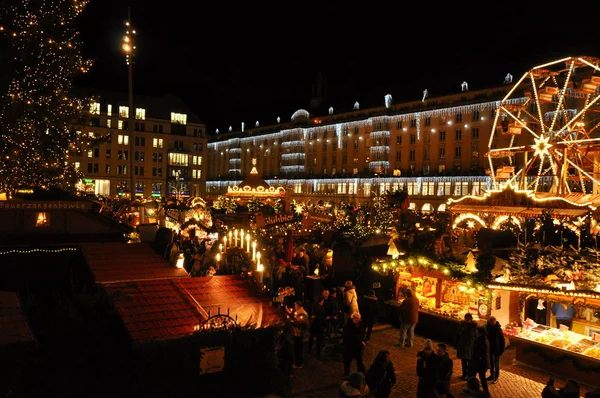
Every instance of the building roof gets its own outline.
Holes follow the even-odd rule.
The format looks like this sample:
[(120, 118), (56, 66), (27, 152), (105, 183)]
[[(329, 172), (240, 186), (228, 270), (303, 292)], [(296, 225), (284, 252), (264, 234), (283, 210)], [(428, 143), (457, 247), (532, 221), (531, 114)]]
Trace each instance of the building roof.
[(161, 256), (155, 252), (149, 244), (145, 243), (128, 244), (117, 242), (109, 243), (82, 243), (83, 254), (96, 282), (101, 283), (107, 282), (136, 281), (149, 279), (176, 278), (187, 277), (187, 272), (183, 269), (172, 266)]
[(35, 343), (35, 341), (19, 300), (17, 294), (13, 292), (0, 291), (0, 346), (24, 343)]
[(269, 296), (259, 297), (253, 293), (249, 284), (243, 279), (236, 275), (227, 276), (223, 275), (181, 279), (170, 279), (107, 283), (102, 284), (120, 315), (135, 345), (154, 341), (180, 338), (192, 334), (208, 316), (216, 314), (220, 308), (221, 313), (228, 313), (233, 318), (237, 318), (241, 326), (259, 328), (268, 327), (279, 323), (281, 319), (280, 314), (273, 306)]
[[(187, 115), (187, 123), (203, 124), (198, 115), (192, 112), (182, 99), (177, 96), (170, 94), (164, 94), (161, 96), (156, 96), (138, 95), (134, 94), (134, 107), (144, 108), (146, 111), (146, 118), (154, 119), (171, 120), (171, 112), (182, 113)], [(113, 114), (118, 114), (118, 106), (128, 106), (128, 94), (86, 87), (75, 87), (72, 91), (75, 95), (94, 98), (101, 104), (101, 112), (106, 113), (108, 103), (113, 105)]]

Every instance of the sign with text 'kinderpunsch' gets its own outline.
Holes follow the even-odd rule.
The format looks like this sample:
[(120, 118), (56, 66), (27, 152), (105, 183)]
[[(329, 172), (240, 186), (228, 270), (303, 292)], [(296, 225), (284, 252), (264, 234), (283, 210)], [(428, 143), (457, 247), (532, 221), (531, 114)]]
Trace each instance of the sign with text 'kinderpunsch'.
[(82, 201), (0, 201), (0, 210), (86, 210), (90, 208), (90, 203)]

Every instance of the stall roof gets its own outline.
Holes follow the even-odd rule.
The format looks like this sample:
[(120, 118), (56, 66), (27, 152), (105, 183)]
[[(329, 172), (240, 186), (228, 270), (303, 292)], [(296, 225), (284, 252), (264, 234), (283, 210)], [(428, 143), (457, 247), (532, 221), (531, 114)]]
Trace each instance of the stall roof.
[(131, 244), (121, 243), (87, 243), (82, 245), (84, 256), (97, 283), (167, 278), (179, 278), (189, 276), (184, 269), (177, 268), (171, 265), (161, 256), (156, 253), (148, 243), (135, 243)]
[(12, 292), (0, 291), (0, 346), (5, 346), (15, 344), (30, 343), (35, 345), (35, 341), (25, 315), (23, 312), (19, 299), (16, 293)]
[[(520, 207), (510, 206), (497, 206), (481, 205), (459, 204), (453, 204), (449, 209), (450, 212), (459, 213), (484, 213), (500, 215), (509, 215), (531, 217), (539, 216), (543, 214), (543, 212), (549, 210), (546, 208)], [(572, 209), (557, 208), (559, 209), (552, 209), (552, 213), (558, 216), (573, 217), (583, 216), (587, 214), (588, 208)]]
[(148, 280), (110, 283), (103, 283), (102, 285), (113, 302), (123, 321), (135, 345), (161, 340), (180, 338), (191, 334), (197, 326), (211, 315), (217, 314), (220, 308), (220, 313), (229, 313), (232, 318), (237, 318), (241, 326), (264, 328), (278, 324), (282, 320), (280, 311), (273, 307), (270, 297), (259, 297), (253, 293), (250, 285), (239, 276), (227, 276), (223, 275), (181, 279)]

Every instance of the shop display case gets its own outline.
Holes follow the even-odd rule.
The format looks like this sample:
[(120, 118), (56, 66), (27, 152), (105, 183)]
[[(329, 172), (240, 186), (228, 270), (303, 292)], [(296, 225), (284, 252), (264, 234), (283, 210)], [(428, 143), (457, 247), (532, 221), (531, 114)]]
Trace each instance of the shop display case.
[(505, 334), (509, 335), (512, 343), (516, 348), (516, 360), (546, 370), (553, 373), (557, 373), (564, 377), (576, 379), (581, 382), (592, 385), (598, 385), (600, 381), (600, 338), (597, 342), (591, 338), (564, 328), (559, 329), (537, 324), (528, 318), (521, 327), (511, 325), (505, 329)]

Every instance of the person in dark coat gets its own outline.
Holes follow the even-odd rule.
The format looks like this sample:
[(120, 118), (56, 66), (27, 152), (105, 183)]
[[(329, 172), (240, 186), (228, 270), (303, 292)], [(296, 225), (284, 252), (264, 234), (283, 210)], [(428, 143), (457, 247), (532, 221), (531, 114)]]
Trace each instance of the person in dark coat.
[(316, 354), (319, 358), (324, 344), (325, 330), (325, 310), (324, 306), (325, 302), (325, 298), (322, 296), (320, 296), (315, 304), (314, 304), (311, 317), (310, 330), (308, 342), (308, 351), (311, 351), (313, 341), (314, 341), (316, 337)]
[(369, 369), (366, 376), (366, 382), (373, 397), (376, 398), (386, 398), (390, 397), (393, 385), (395, 385), (396, 381), (395, 370), (392, 362), (390, 359), (390, 353), (386, 350), (380, 350)]
[(450, 381), (452, 376), (453, 370), (453, 360), (449, 356), (447, 352), (447, 346), (443, 343), (439, 343), (437, 346), (437, 351), (436, 353), (438, 357), (437, 362), (437, 366), (436, 370), (437, 376), (437, 382), (443, 382), (446, 386), (446, 388), (449, 392), (450, 386)]
[(356, 360), (358, 372), (365, 374), (365, 368), (363, 358), (364, 348), (366, 347), (365, 338), (365, 327), (361, 320), (361, 316), (357, 313), (353, 313), (350, 319), (343, 328), (342, 342), (344, 350), (343, 360), (344, 366), (344, 375), (348, 377), (352, 360)]
[(490, 375), (487, 379), (487, 381), (491, 381), (493, 384), (497, 383), (500, 372), (500, 358), (505, 349), (505, 341), (501, 326), (495, 317), (490, 317), (486, 325), (486, 329), (490, 348)]
[(369, 341), (374, 324), (375, 321), (379, 313), (379, 303), (374, 290), (370, 290), (364, 297), (360, 307), (360, 311), (362, 319), (366, 326), (366, 341)]
[(406, 340), (408, 348), (413, 346), (414, 329), (418, 321), (419, 311), (419, 300), (409, 288), (404, 292), (405, 298), (399, 307), (401, 322), (400, 327), (399, 346), (403, 347)]
[(489, 356), (490, 346), (487, 337), (487, 332), (485, 327), (481, 326), (476, 328), (476, 338), (473, 347), (472, 358), (469, 365), (470, 369), (469, 375), (472, 379), (478, 375), (483, 391), (488, 392), (488, 386), (486, 376), (487, 371), (490, 367), (490, 354)]
[(455, 345), (457, 352), (457, 356), (461, 361), (462, 372), (461, 379), (463, 380), (467, 380), (469, 376), (469, 363), (472, 357), (473, 347), (475, 339), (475, 332), (477, 325), (474, 321), (471, 314), (468, 313), (464, 315), (464, 320), (460, 322), (457, 332)]
[(437, 379), (437, 363), (438, 359), (436, 354), (433, 351), (433, 346), (431, 340), (427, 339), (424, 344), (424, 349), (417, 354), (418, 359), (417, 362), (417, 375), (419, 379), (417, 389), (417, 398), (431, 398), (435, 396), (434, 390)]

